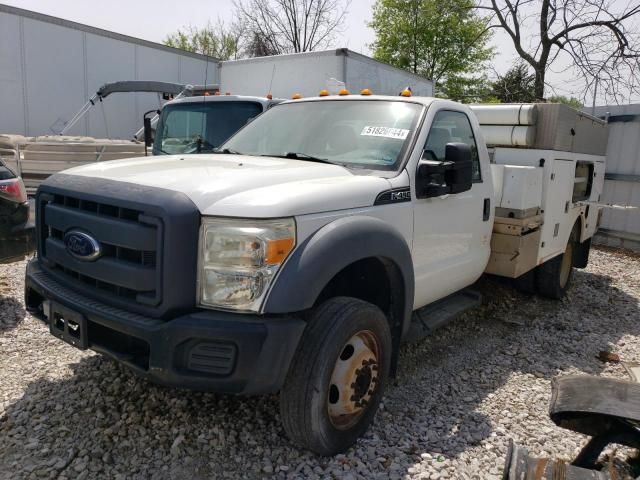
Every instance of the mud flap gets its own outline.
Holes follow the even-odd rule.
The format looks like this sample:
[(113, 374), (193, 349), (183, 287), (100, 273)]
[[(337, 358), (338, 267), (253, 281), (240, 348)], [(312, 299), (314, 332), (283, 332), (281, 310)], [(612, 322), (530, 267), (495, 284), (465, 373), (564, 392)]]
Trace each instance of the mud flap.
[(591, 238), (590, 238), (581, 243), (577, 243), (574, 248), (573, 259), (573, 267), (582, 269), (587, 267), (591, 245)]
[(550, 406), (550, 418), (558, 426), (592, 437), (574, 461), (572, 465), (588, 468), (594, 468), (601, 453), (608, 444), (615, 443), (634, 448), (640, 448), (640, 432), (637, 427), (640, 422), (640, 384), (634, 382), (594, 376), (565, 376), (552, 380), (552, 396)]

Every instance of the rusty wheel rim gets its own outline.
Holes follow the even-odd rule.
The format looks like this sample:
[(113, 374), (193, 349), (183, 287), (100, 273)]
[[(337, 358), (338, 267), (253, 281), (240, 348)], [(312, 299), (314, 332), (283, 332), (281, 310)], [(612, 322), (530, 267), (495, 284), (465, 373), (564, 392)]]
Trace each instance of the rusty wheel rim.
[(375, 335), (370, 330), (364, 330), (356, 333), (345, 343), (337, 359), (331, 376), (327, 401), (329, 417), (333, 426), (338, 429), (345, 430), (350, 428), (357, 423), (370, 406), (372, 396), (377, 391), (379, 378), (379, 346)]

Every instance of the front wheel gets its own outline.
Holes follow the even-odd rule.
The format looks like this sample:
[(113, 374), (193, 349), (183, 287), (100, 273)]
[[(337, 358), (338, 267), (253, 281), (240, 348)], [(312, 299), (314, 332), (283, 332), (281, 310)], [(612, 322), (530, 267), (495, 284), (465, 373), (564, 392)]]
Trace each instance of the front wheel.
[(320, 305), (313, 314), (305, 330), (283, 388), (280, 393), (280, 410), (284, 429), (292, 441), (318, 454), (327, 456), (346, 451), (365, 432), (372, 421), (382, 397), (389, 373), (392, 343), (389, 325), (383, 312), (374, 305), (351, 297), (336, 297)]

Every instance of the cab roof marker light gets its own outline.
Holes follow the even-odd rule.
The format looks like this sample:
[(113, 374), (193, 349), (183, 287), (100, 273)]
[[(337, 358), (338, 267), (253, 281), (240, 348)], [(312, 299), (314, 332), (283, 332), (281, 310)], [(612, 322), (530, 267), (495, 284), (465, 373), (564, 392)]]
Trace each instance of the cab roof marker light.
[(232, 93), (228, 91), (226, 92), (225, 93), (226, 96), (230, 96), (231, 94)]
[(273, 98), (273, 96), (271, 92), (269, 92), (266, 96), (266, 97), (268, 100), (272, 100)]
[(340, 90), (339, 95), (342, 96), (346, 96), (350, 94), (349, 90), (348, 90), (345, 88), (344, 88)]
[(412, 95), (412, 91), (410, 87), (406, 87), (400, 94), (400, 96), (405, 97), (411, 97)]
[(329, 96), (329, 94), (328, 90), (324, 89), (321, 89), (318, 95), (320, 97), (324, 97)]
[(303, 96), (299, 93), (294, 93), (291, 98), (294, 100), (301, 99), (302, 97)]
[(360, 94), (364, 96), (368, 96), (372, 95), (372, 93), (370, 89), (366, 88), (361, 90)]
[(220, 92), (218, 91), (217, 90), (214, 94), (214, 96), (220, 96)]

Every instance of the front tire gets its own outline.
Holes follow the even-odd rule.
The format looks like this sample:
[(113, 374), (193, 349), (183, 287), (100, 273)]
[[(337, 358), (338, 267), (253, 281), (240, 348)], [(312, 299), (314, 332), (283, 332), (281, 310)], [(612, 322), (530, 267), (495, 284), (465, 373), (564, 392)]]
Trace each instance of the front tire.
[(282, 422), (286, 433), (293, 442), (320, 455), (329, 456), (346, 451), (365, 432), (372, 421), (382, 397), (388, 378), (390, 366), (392, 344), (389, 325), (383, 312), (376, 306), (358, 299), (347, 297), (335, 297), (321, 304), (313, 313), (300, 342), (285, 383), (280, 393), (280, 407)]

